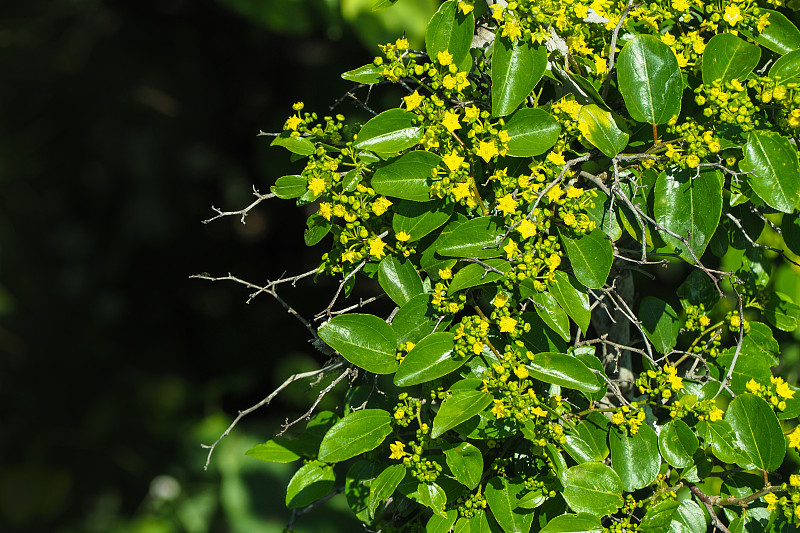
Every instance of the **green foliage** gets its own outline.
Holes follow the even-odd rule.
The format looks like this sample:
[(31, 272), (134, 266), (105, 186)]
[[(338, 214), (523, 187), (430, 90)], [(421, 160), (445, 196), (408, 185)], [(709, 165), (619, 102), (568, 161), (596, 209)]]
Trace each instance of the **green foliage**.
[[(268, 462), (305, 461), (286, 494), (289, 507), (306, 506), (341, 484), (338, 464), (352, 461), (344, 490), (356, 517), (375, 530), (546, 532), (760, 530), (800, 523), (800, 478), (793, 459), (800, 447), (800, 390), (772, 372), (780, 364), (778, 336), (797, 330), (800, 308), (792, 296), (776, 291), (771, 278), (774, 263), (798, 266), (800, 175), (796, 143), (800, 119), (800, 33), (788, 17), (755, 3), (718, 6), (683, 0), (645, 4), (510, 3), (502, 7), (447, 0), (429, 21), (424, 52), (413, 51), (404, 37), (384, 46), (374, 62), (344, 74), (345, 79), (376, 86), (399, 84), (406, 92), (398, 107), (381, 112), (362, 125), (345, 125), (343, 116), (320, 118), (298, 104), (275, 143), (307, 161), (300, 174), (279, 178), (272, 192), (312, 207), (313, 244), (325, 243), (316, 273), (341, 279), (340, 290), (320, 316), (319, 339), (337, 354), (331, 370), (345, 361), (360, 372), (350, 390), (371, 391), (346, 405), (315, 451), (278, 437), (248, 452)], [(334, 310), (356, 283), (386, 297), (392, 311), (362, 312), (365, 302)], [(650, 282), (668, 265), (673, 286)]]

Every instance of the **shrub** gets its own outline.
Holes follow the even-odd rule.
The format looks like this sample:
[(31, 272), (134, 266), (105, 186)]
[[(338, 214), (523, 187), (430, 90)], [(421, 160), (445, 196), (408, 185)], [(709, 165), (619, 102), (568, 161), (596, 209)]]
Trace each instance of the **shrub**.
[[(406, 92), (396, 107), (377, 113), (364, 124), (346, 124), (343, 115), (319, 117), (298, 103), (274, 142), (305, 164), (299, 174), (281, 177), (247, 209), (216, 215), (242, 215), (269, 198), (293, 199), (310, 210), (304, 242), (326, 248), (317, 269), (253, 288), (276, 296), (279, 284), (328, 275), (341, 281), (332, 301), (313, 321), (298, 316), (330, 361), (322, 368), (290, 379), (330, 376), (319, 397), (347, 378), (349, 388), (338, 412), (308, 410), (305, 430), (258, 445), (247, 453), (265, 461), (303, 462), (287, 487), (286, 505), (301, 510), (344, 490), (351, 509), (370, 531), (679, 532), (780, 530), (800, 523), (800, 477), (797, 473), (799, 390), (772, 372), (781, 361), (778, 339), (797, 329), (800, 309), (789, 295), (776, 291), (773, 270), (800, 267), (800, 169), (795, 141), (800, 121), (800, 33), (780, 1), (711, 3), (694, 0), (642, 2), (513, 1), (493, 5), (447, 0), (428, 23), (424, 52), (410, 49), (405, 37), (384, 46), (374, 62), (342, 75), (362, 89), (395, 84)], [(395, 307), (387, 317), (369, 313), (371, 301), (345, 302), (354, 285), (369, 277)]]

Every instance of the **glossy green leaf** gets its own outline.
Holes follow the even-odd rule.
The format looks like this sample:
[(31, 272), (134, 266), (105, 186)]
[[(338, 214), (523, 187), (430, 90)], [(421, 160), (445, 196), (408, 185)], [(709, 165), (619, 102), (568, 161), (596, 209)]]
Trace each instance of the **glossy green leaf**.
[(586, 365), (576, 358), (569, 355), (549, 352), (542, 352), (534, 355), (526, 364), (531, 376), (541, 381), (584, 392), (595, 392), (601, 389), (599, 379)]
[(561, 516), (557, 516), (548, 522), (546, 526), (540, 530), (540, 533), (601, 533), (605, 531), (600, 521), (599, 517), (586, 513), (580, 513), (578, 514), (566, 514)]
[(570, 335), (569, 318), (556, 299), (548, 292), (542, 293), (533, 293), (530, 298), (534, 304), (536, 312), (539, 316), (548, 326), (562, 337), (565, 341), (569, 341)]
[(711, 451), (716, 458), (726, 463), (735, 463), (746, 462), (747, 460), (739, 449), (737, 441), (730, 424), (724, 420), (719, 420), (707, 424), (704, 437), (705, 443), (711, 446)]
[(781, 226), (782, 234), (786, 247), (794, 253), (800, 256), (800, 214), (796, 213), (789, 215), (784, 215)]
[(687, 424), (680, 419), (676, 419), (668, 422), (663, 426), (658, 436), (658, 443), (660, 452), (666, 461), (671, 465), (677, 468), (684, 468), (692, 465), (693, 461), (692, 457), (699, 445), (699, 441), (697, 437)]
[(485, 496), (494, 517), (505, 533), (526, 533), (530, 531), (533, 522), (534, 514), (533, 510), (518, 508), (517, 497), (526, 487), (521, 480), (510, 480), (506, 478), (494, 477), (485, 486)]
[(383, 465), (371, 460), (361, 460), (352, 464), (346, 473), (344, 490), (347, 503), (354, 515), (361, 521), (366, 522), (371, 519), (372, 513), (369, 509), (369, 500), (371, 485), (381, 471)]
[(767, 205), (785, 213), (792, 213), (796, 208), (800, 194), (800, 165), (798, 159), (797, 152), (788, 139), (774, 132), (757, 130), (750, 132), (744, 151), (746, 164), (753, 172), (747, 176), (749, 183), (753, 190)]
[(474, 490), (478, 485), (483, 474), (484, 464), (483, 456), (478, 448), (467, 442), (462, 442), (458, 444), (447, 444), (442, 446), (444, 452), (446, 456), (446, 462), (456, 480), (457, 480), (471, 490)]
[(398, 363), (395, 358), (397, 343), (395, 334), (391, 327), (383, 320), (373, 315), (352, 313), (335, 316), (318, 329), (318, 334), (323, 341), (338, 352), (351, 363), (363, 369), (376, 374), (391, 374), (398, 368)]
[(531, 93), (543, 75), (547, 64), (547, 52), (544, 46), (536, 48), (526, 39), (517, 39), (514, 43), (506, 37), (496, 36), (492, 48), (491, 75), (492, 115), (496, 117), (506, 116), (516, 110), (519, 106)]
[(639, 528), (645, 533), (705, 533), (707, 529), (705, 516), (701, 508), (691, 499), (681, 501), (669, 500), (663, 501), (649, 508)]
[(478, 390), (464, 390), (455, 392), (448, 398), (443, 401), (434, 419), (431, 437), (435, 439), (448, 430), (473, 417), (485, 409), (492, 403), (493, 399), (491, 394), (481, 392)]
[(330, 493), (334, 489), (335, 476), (333, 467), (319, 461), (312, 461), (302, 466), (292, 478), (288, 484), (285, 503), (288, 508), (292, 509), (305, 507)]
[(601, 230), (597, 229), (586, 235), (575, 237), (570, 236), (568, 231), (559, 230), (559, 234), (568, 256), (575, 276), (579, 282), (588, 288), (598, 289), (603, 287), (608, 277), (613, 261), (613, 252), (611, 244), (606, 235)]
[(751, 44), (730, 33), (719, 33), (711, 38), (708, 42), (703, 53), (702, 68), (702, 78), (705, 85), (711, 87), (715, 82), (719, 82), (720, 87), (734, 79), (744, 81), (757, 65), (761, 56), (761, 47)]
[(383, 258), (379, 265), (378, 274), (379, 283), (390, 299), (399, 306), (403, 306), (412, 298), (423, 292), (423, 286), (421, 278), (411, 261), (405, 260), (401, 261), (392, 255)]
[(800, 77), (800, 50), (794, 50), (778, 58), (769, 70), (769, 77), (776, 81), (785, 83)]
[(666, 302), (655, 297), (647, 296), (640, 303), (638, 315), (645, 333), (652, 344), (660, 353), (667, 354), (671, 352), (675, 345), (682, 326), (682, 321), (673, 308)]
[(596, 516), (601, 517), (615, 513), (624, 503), (622, 495), (622, 483), (617, 473), (609, 467), (601, 463), (584, 463), (569, 468), (565, 474), (563, 497), (570, 508), (577, 513), (586, 513)]
[[(541, 318), (537, 313), (525, 312), (522, 316), (523, 320), (530, 325), (530, 330), (522, 334), (521, 338), (527, 349), (536, 352), (557, 352), (562, 353), (566, 352), (567, 346), (566, 341)], [(564, 314), (563, 310), (559, 311)]]
[(391, 432), (391, 418), (388, 412), (381, 409), (363, 409), (348, 414), (340, 420), (327, 432), (320, 445), (319, 460), (331, 463), (340, 462), (372, 450), (379, 446)]
[[(732, 373), (730, 384), (731, 389), (737, 394), (743, 393), (747, 391), (746, 385), (750, 380), (754, 380), (759, 383), (768, 384), (772, 373), (770, 369), (771, 365), (771, 359), (763, 354), (755, 352), (743, 346)], [(726, 372), (733, 360), (735, 352), (735, 347), (732, 347), (721, 354), (717, 359), (718, 364), (720, 364)]]
[(306, 222), (307, 227), (304, 233), (304, 241), (307, 246), (313, 246), (320, 242), (330, 231), (332, 224), (322, 216), (316, 214), (309, 216)]
[(654, 193), (654, 214), (657, 223), (674, 234), (687, 239), (688, 244), (666, 232), (661, 232), (661, 237), (680, 254), (683, 259), (690, 263), (701, 257), (718, 226), (722, 209), (722, 196), (723, 178), (718, 170), (708, 170), (698, 173), (694, 170), (673, 168), (659, 174)]
[[(457, 509), (451, 509), (446, 512), (444, 517), (435, 514), (431, 516), (426, 525), (425, 533), (450, 533), (458, 517), (458, 513)], [(467, 527), (467, 533), (469, 533), (468, 525)], [(463, 517), (462, 520), (466, 520)]]
[(436, 167), (441, 163), (441, 159), (438, 155), (425, 151), (412, 151), (404, 154), (376, 171), (371, 180), (371, 186), (377, 193), (391, 197), (420, 202), (430, 201), (429, 191), (433, 182), (433, 178), (436, 174)]
[(433, 482), (426, 483), (420, 483), (417, 490), (419, 501), (424, 505), (432, 510), (436, 514), (440, 516), (446, 516), (444, 509), (447, 499), (444, 490), (437, 484)]
[(405, 200), (396, 205), (392, 222), (392, 227), (395, 233), (404, 232), (411, 236), (409, 242), (415, 242), (429, 234), (446, 223), (452, 215), (454, 203), (446, 203), (440, 200), (420, 202)]
[(575, 435), (588, 445), (589, 445), (593, 452), (594, 461), (604, 461), (610, 451), (607, 443), (609, 431), (609, 422), (601, 413), (599, 418), (590, 414), (587, 418), (578, 424), (575, 429)]
[(436, 60), (439, 52), (449, 52), (452, 56), (452, 63), (459, 66), (469, 55), (475, 27), (475, 16), (473, 12), (465, 15), (458, 9), (458, 3), (454, 0), (448, 0), (442, 4), (429, 21), (425, 36), (425, 44), (427, 53), (430, 58)]
[(293, 137), (287, 132), (285, 132), (273, 139), (269, 146), (280, 146), (295, 154), (302, 156), (307, 156), (313, 154), (315, 150), (315, 144), (305, 137)]
[(588, 294), (584, 288), (578, 284), (577, 280), (569, 276), (562, 271), (555, 271), (555, 283), (549, 286), (549, 292), (566, 312), (575, 322), (584, 334), (587, 332), (591, 317), (591, 313)]
[(504, 231), (502, 223), (491, 217), (478, 217), (470, 220), (460, 225), (442, 239), (435, 250), (441, 256), (485, 259), (497, 257), (505, 253), (499, 246)]
[(359, 132), (357, 138), (353, 144), (354, 148), (361, 150), (368, 150), (381, 154), (395, 154), (414, 146), (419, 142), (423, 134), (422, 128), (416, 124), (416, 115), (401, 109), (395, 108), (379, 114), (368, 121)]
[(614, 157), (627, 147), (629, 136), (618, 127), (611, 113), (594, 104), (590, 104), (582, 107), (578, 115), (578, 127), (582, 135), (605, 155), (609, 157)]
[(622, 230), (616, 214), (618, 204), (616, 204), (613, 213), (611, 209), (611, 201), (609, 197), (600, 190), (595, 191), (597, 195), (594, 200), (593, 207), (587, 208), (586, 213), (590, 219), (595, 222), (597, 228), (604, 232), (614, 243), (622, 236)]
[[(448, 295), (455, 294), (457, 291), (494, 282), (504, 277), (504, 275), (493, 270), (488, 270), (485, 266), (475, 263), (470, 263), (459, 270), (455, 273), (448, 289)], [(485, 264), (504, 273), (511, 271), (511, 266), (508, 261), (501, 259), (488, 259)]]
[(791, 332), (795, 331), (800, 323), (800, 306), (791, 301), (788, 296), (779, 292), (773, 292), (769, 294), (765, 303), (763, 313), (767, 320), (777, 328), (782, 331)]
[(397, 337), (398, 345), (410, 341), (416, 343), (434, 331), (434, 329), (439, 322), (436, 312), (431, 304), (431, 296), (428, 294), (421, 294), (416, 296), (399, 309), (392, 322), (392, 327)]
[(406, 467), (402, 464), (395, 464), (387, 467), (379, 474), (371, 484), (369, 488), (369, 494), (368, 507), (370, 516), (373, 516), (375, 511), (382, 502), (387, 500), (393, 493), (405, 476), (406, 472)]
[(382, 71), (385, 67), (382, 65), (377, 67), (374, 63), (370, 63), (346, 72), (341, 75), (343, 79), (357, 83), (371, 85), (376, 84), (383, 80)]
[(737, 439), (738, 444), (749, 460), (749, 465), (738, 463), (745, 468), (754, 465), (758, 468), (769, 471), (777, 470), (782, 463), (785, 455), (785, 445), (780, 422), (766, 400), (748, 393), (737, 395), (728, 407), (724, 419), (729, 423)]
[(304, 177), (299, 175), (287, 175), (277, 179), (275, 184), (270, 189), (278, 198), (285, 199), (298, 198), (306, 193), (308, 180)]
[(255, 445), (246, 452), (247, 455), (266, 462), (285, 463), (289, 463), (299, 459), (302, 455), (292, 441), (293, 440), (283, 437), (277, 437), (264, 443)]
[(512, 137), (508, 142), (508, 155), (514, 157), (531, 157), (541, 155), (554, 146), (558, 139), (561, 129), (559, 122), (551, 115), (542, 109), (536, 108), (524, 108), (515, 112), (506, 123), (506, 131)]
[(698, 305), (703, 304), (706, 310), (710, 310), (719, 300), (720, 296), (716, 288), (708, 275), (700, 270), (692, 270), (684, 281), (677, 289), (677, 294), (681, 301), (681, 304), (684, 308), (690, 305)]
[(449, 374), (464, 364), (466, 357), (456, 357), (453, 352), (454, 348), (454, 334), (450, 332), (437, 332), (429, 335), (420, 341), (405, 357), (397, 370), (394, 379), (396, 385), (405, 387), (430, 381)]
[(636, 121), (662, 125), (680, 113), (683, 84), (681, 73), (675, 54), (669, 46), (665, 44), (656, 36), (641, 34), (631, 39), (623, 48), (619, 55), (617, 65), (617, 76), (619, 88), (631, 117)]
[(768, 49), (783, 55), (795, 50), (800, 49), (800, 30), (788, 19), (780, 12), (773, 10), (761, 8), (761, 13), (769, 15), (769, 23), (763, 32), (753, 36), (754, 41)]
[(595, 452), (591, 445), (579, 437), (572, 435), (565, 435), (566, 440), (562, 445), (564, 449), (575, 462), (579, 464), (587, 462), (592, 462), (596, 461)]
[(613, 469), (617, 472), (622, 482), (624, 490), (629, 492), (646, 486), (653, 482), (658, 474), (661, 464), (661, 458), (659, 453), (658, 438), (654, 430), (644, 423), (637, 433), (630, 436), (620, 431), (611, 431), (609, 435), (609, 445)]

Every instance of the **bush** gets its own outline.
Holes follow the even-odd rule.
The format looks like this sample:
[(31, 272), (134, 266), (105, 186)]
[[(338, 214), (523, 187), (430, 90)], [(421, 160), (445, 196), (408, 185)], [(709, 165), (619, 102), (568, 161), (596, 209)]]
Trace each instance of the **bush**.
[[(799, 390), (772, 371), (781, 363), (780, 340), (799, 327), (798, 284), (800, 169), (795, 141), (800, 119), (800, 32), (779, 2), (710, 4), (697, 0), (644, 3), (548, 1), (487, 5), (447, 0), (428, 23), (424, 52), (410, 49), (405, 37), (384, 46), (374, 62), (342, 75), (363, 90), (397, 84), (405, 93), (398, 107), (377, 113), (364, 124), (346, 124), (342, 115), (319, 117), (298, 104), (273, 142), (306, 164), (299, 175), (284, 176), (245, 210), (216, 214), (240, 216), (269, 198), (293, 199), (310, 212), (304, 242), (327, 249), (314, 271), (259, 286), (228, 277), (274, 296), (306, 326), (318, 348), (332, 357), (325, 367), (287, 380), (327, 377), (320, 398), (339, 382), (350, 383), (339, 412), (315, 412), (316, 403), (283, 434), (247, 452), (260, 460), (303, 463), (287, 487), (286, 506), (303, 510), (343, 491), (354, 514), (372, 531), (501, 531), (510, 532), (664, 531), (677, 532), (786, 530), (800, 523), (800, 477), (797, 473)], [(280, 285), (313, 277), (334, 276), (341, 282), (329, 305), (312, 320), (301, 317), (276, 291)], [(345, 302), (356, 283), (376, 279), (374, 298)], [(377, 300), (389, 300), (395, 309), (386, 316), (367, 313)], [(791, 270), (784, 285), (794, 296), (777, 291), (774, 273)]]

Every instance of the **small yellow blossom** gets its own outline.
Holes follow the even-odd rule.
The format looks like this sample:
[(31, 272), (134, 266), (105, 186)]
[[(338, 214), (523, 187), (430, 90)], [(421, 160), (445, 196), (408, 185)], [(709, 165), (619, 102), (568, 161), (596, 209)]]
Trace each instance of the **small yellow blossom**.
[(677, 376), (677, 369), (673, 366), (667, 364), (664, 368), (664, 374), (665, 372), (667, 382), (668, 382), (673, 390), (678, 391), (684, 388), (681, 377)]
[(458, 5), (459, 8), (462, 13), (462, 14), (466, 15), (468, 14), (474, 10), (474, 6), (462, 0), (459, 0)]
[(499, 154), (494, 140), (487, 141), (481, 141), (477, 153), (478, 156), (488, 163), (491, 159)]
[(395, 45), (398, 50), (404, 50), (409, 48), (409, 44), (408, 40), (404, 37), (403, 38), (397, 39)]
[(509, 300), (509, 298), (505, 292), (499, 291), (493, 300), (492, 303), (496, 308), (500, 308), (505, 307)]
[(788, 435), (789, 441), (789, 446), (794, 448), (800, 451), (800, 426), (797, 426), (793, 432)]
[(577, 222), (575, 215), (571, 212), (567, 212), (563, 217), (563, 221), (566, 226), (570, 227), (574, 226)]
[(691, 168), (697, 168), (700, 164), (700, 159), (697, 155), (694, 154), (690, 155), (686, 158), (686, 164)]
[(455, 88), (457, 84), (457, 79), (453, 76), (449, 74), (445, 76), (445, 77), (442, 81), (442, 86), (446, 89), (451, 90)]
[(683, 68), (687, 66), (688, 64), (688, 60), (684, 54), (682, 53), (676, 53), (675, 56), (677, 60), (679, 67)]
[(480, 113), (480, 109), (474, 105), (471, 105), (463, 109), (465, 112), (465, 116), (468, 121), (473, 121), (479, 117)]
[(542, 417), (546, 417), (549, 413), (543, 409), (539, 407), (535, 407), (531, 409), (531, 412), (536, 415)]
[(551, 271), (556, 270), (561, 263), (561, 257), (557, 254), (553, 253), (545, 261)]
[(583, 4), (579, 4), (573, 7), (573, 11), (576, 16), (581, 19), (584, 19), (588, 17), (588, 6)]
[(560, 185), (556, 184), (548, 191), (546, 195), (548, 199), (552, 202), (554, 202), (561, 198), (563, 192)]
[(397, 409), (394, 414), (394, 417), (396, 420), (400, 420), (404, 418), (405, 416), (405, 411), (402, 409)]
[(583, 192), (583, 190), (584, 189), (571, 186), (567, 189), (566, 194), (567, 198), (573, 198), (571, 199), (579, 198)]
[(790, 485), (794, 487), (800, 487), (800, 474), (794, 474), (790, 475)]
[(706, 315), (701, 315), (698, 320), (700, 325), (705, 328), (709, 326), (710, 324), (710, 318)]
[(330, 221), (332, 214), (332, 209), (330, 204), (323, 202), (319, 204), (318, 213), (325, 219)]
[(504, 405), (502, 400), (498, 400), (494, 399), (494, 406), (491, 411), (494, 416), (498, 419), (503, 418), (507, 416), (507, 412)]
[(562, 154), (563, 153), (551, 151), (547, 156), (547, 160), (557, 165), (562, 165), (566, 163), (565, 159)]
[(527, 368), (524, 366), (520, 364), (514, 370), (515, 375), (520, 379), (525, 379), (529, 376), (529, 372)]
[(508, 193), (499, 200), (497, 204), (498, 208), (506, 215), (513, 214), (516, 210), (518, 204), (516, 200), (514, 199), (510, 193)]
[(763, 32), (765, 29), (770, 23), (768, 19), (769, 19), (769, 13), (766, 13), (760, 17), (757, 22), (756, 26), (759, 32)]
[(447, 267), (443, 269), (439, 269), (438, 274), (441, 279), (446, 280), (451, 279), (453, 275), (451, 269)]
[(761, 387), (760, 384), (753, 379), (751, 379), (747, 382), (746, 386), (747, 390), (754, 394), (756, 394), (759, 392)]
[(715, 408), (713, 410), (709, 412), (709, 418), (712, 422), (722, 420), (724, 413), (723, 409)]
[(767, 510), (775, 510), (777, 507), (778, 497), (773, 493), (768, 493), (763, 496), (764, 501), (768, 504), (767, 506)]
[(387, 211), (388, 207), (392, 205), (391, 201), (384, 197), (380, 197), (373, 201), (371, 207), (374, 214), (378, 216), (383, 215)]
[(794, 397), (795, 391), (791, 390), (790, 386), (780, 377), (774, 377), (770, 379), (776, 386), (776, 392), (781, 398), (790, 399)]
[(308, 185), (308, 189), (315, 195), (319, 195), (325, 191), (326, 187), (326, 183), (324, 179), (319, 177), (313, 177), (310, 181)]
[(411, 239), (411, 235), (404, 231), (401, 231), (395, 235), (396, 240), (400, 242), (406, 242), (410, 240)]
[(378, 259), (382, 258), (386, 254), (384, 250), (386, 244), (379, 236), (369, 240), (369, 251), (370, 255)]
[(302, 121), (302, 120), (299, 116), (295, 115), (293, 115), (286, 120), (285, 125), (285, 129), (296, 130), (298, 126)]
[(458, 115), (450, 111), (446, 111), (443, 119), (442, 124), (448, 131), (453, 132), (461, 128), (459, 121)]
[(353, 264), (356, 260), (356, 254), (354, 250), (348, 250), (342, 254), (342, 259), (343, 261), (347, 261)]
[(674, 45), (676, 41), (675, 37), (671, 34), (670, 33), (666, 33), (660, 36), (660, 38), (663, 43), (669, 46), (673, 46)]
[(519, 254), (519, 249), (517, 245), (513, 240), (509, 239), (509, 242), (503, 248), (507, 255), (507, 259), (511, 259)]
[(723, 19), (727, 22), (732, 26), (735, 26), (739, 21), (743, 20), (743, 16), (741, 15), (741, 11), (738, 5), (732, 4), (734, 5), (727, 5), (724, 12)]
[(411, 95), (403, 97), (408, 109), (406, 110), (411, 111), (416, 108), (421, 104), (425, 97), (419, 94), (416, 89)]
[(675, 10), (683, 12), (688, 10), (690, 6), (689, 2), (686, 0), (673, 0), (672, 2), (672, 6)]
[(472, 350), (475, 355), (478, 355), (482, 353), (484, 348), (484, 344), (480, 341), (476, 341), (472, 346)]
[(460, 182), (453, 188), (453, 192), (456, 201), (460, 201), (463, 199), (471, 197), (471, 193), (469, 185), (467, 182)]
[(437, 55), (437, 59), (440, 64), (444, 66), (450, 65), (453, 61), (453, 56), (449, 51), (445, 50), (446, 51), (439, 51)]
[(537, 233), (537, 226), (532, 222), (529, 219), (525, 218), (517, 227), (516, 229), (521, 235), (523, 239), (527, 239), (533, 236)]
[(499, 323), (499, 328), (501, 333), (510, 333), (514, 332), (517, 324), (517, 320), (505, 316), (500, 318)]
[(604, 73), (608, 72), (608, 61), (605, 57), (597, 56), (595, 58), (595, 74), (600, 75), (604, 74)]
[(517, 38), (521, 37), (522, 33), (520, 25), (515, 21), (507, 21), (502, 27), (501, 35), (508, 38), (513, 41), (517, 41)]
[(445, 164), (451, 171), (455, 171), (459, 169), (465, 158), (452, 152), (445, 155), (442, 159)]
[(395, 441), (394, 443), (390, 444), (391, 453), (389, 457), (391, 459), (398, 460), (396, 459), (401, 459), (405, 456), (410, 454), (405, 451), (405, 444), (399, 441)]

